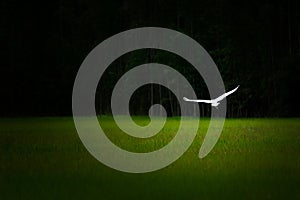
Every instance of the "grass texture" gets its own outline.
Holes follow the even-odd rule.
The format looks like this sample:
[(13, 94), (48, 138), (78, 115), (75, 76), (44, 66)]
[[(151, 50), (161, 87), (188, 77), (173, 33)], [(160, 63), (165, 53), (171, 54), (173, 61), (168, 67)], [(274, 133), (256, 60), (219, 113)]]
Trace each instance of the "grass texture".
[[(154, 172), (142, 174), (133, 174), (117, 171), (102, 164), (90, 155), (80, 140), (71, 117), (53, 118), (34, 118), (0, 119), (0, 199), (173, 199), (300, 199), (300, 119), (226, 119), (222, 135), (213, 150), (204, 159), (199, 159), (198, 155), (200, 147), (203, 142), (210, 119), (200, 119), (199, 129), (193, 143), (185, 154), (179, 159), (165, 168)], [(117, 145), (130, 151), (141, 152), (153, 151), (166, 145), (175, 135), (180, 122), (180, 118), (168, 118), (167, 122), (161, 132), (149, 139), (137, 139), (123, 133), (115, 124), (112, 117), (104, 116), (98, 118), (108, 137)], [(133, 117), (137, 124), (146, 125), (150, 120), (146, 117)]]

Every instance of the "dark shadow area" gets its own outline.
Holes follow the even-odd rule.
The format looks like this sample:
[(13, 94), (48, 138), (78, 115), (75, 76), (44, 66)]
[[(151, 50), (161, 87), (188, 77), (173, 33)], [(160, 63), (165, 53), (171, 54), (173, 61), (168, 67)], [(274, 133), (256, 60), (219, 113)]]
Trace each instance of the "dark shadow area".
[[(183, 33), (195, 39), (207, 50), (216, 63), (221, 73), (227, 91), (240, 84), (238, 92), (228, 99), (228, 117), (299, 117), (299, 106), (297, 102), (300, 58), (300, 3), (296, 0), (278, 1), (257, 0), (245, 2), (234, 0), (226, 0), (208, 1), (204, 0), (184, 1), (177, 0), (131, 1), (85, 1), (81, 0), (75, 1), (62, 0), (58, 1), (49, 1), (38, 4), (10, 0), (0, 2), (0, 50), (1, 62), (0, 73), (1, 109), (0, 116), (4, 117), (23, 116), (50, 116), (71, 115), (72, 89), (76, 74), (82, 62), (88, 53), (98, 44), (107, 38), (122, 31), (138, 27), (153, 26), (169, 28)], [(169, 54), (164, 58), (166, 52), (158, 52), (154, 50), (147, 50), (125, 56), (115, 64), (114, 74), (107, 74), (106, 85), (113, 89), (112, 83), (125, 71), (127, 66), (156, 61), (164, 61), (184, 74), (194, 87), (199, 98), (206, 98), (207, 90), (200, 77), (184, 64), (180, 58), (174, 59), (174, 55)], [(132, 112), (138, 114), (148, 114), (140, 112), (145, 105), (141, 104), (133, 108)], [(102, 91), (102, 96), (108, 96), (111, 91)], [(143, 96), (147, 98), (149, 90), (145, 88)], [(175, 107), (170, 115), (178, 115)], [(160, 93), (156, 91), (153, 98), (157, 99)], [(99, 114), (109, 112), (100, 108)], [(209, 109), (203, 106), (202, 110)]]

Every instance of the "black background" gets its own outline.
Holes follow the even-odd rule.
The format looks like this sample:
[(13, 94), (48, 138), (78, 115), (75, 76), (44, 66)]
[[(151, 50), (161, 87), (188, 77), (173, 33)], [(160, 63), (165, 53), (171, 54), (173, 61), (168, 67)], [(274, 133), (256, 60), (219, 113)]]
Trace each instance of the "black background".
[[(219, 68), (227, 90), (231, 89), (237, 85), (241, 85), (237, 94), (230, 98), (228, 102), (228, 117), (290, 117), (299, 116), (298, 90), (300, 54), (300, 3), (296, 0), (278, 1), (257, 0), (249, 1), (225, 0), (163, 1), (159, 0), (147, 1), (86, 1), (80, 0), (42, 1), (38, 4), (25, 1), (3, 0), (0, 4), (0, 45), (1, 65), (0, 69), (1, 79), (0, 85), (1, 103), (0, 115), (4, 117), (21, 116), (44, 116), (71, 115), (72, 90), (74, 79), (79, 68), (86, 55), (98, 44), (107, 38), (119, 32), (138, 27), (151, 26), (170, 28), (186, 34), (198, 41), (211, 55)], [(183, 67), (187, 67), (188, 71), (184, 74), (194, 87), (198, 97), (208, 97), (204, 83), (198, 84), (199, 77), (195, 77), (192, 67), (179, 58), (173, 59), (173, 55), (163, 52), (152, 50), (144, 50), (123, 56), (111, 65), (102, 81), (111, 86), (106, 89), (99, 89), (99, 98), (109, 97), (114, 83), (126, 70), (139, 64), (155, 61), (166, 63), (182, 72)], [(131, 107), (133, 114), (146, 114), (142, 108), (148, 104), (150, 90), (158, 91), (158, 86), (141, 88), (138, 94), (140, 98), (146, 100)], [(109, 102), (105, 102), (96, 110), (101, 114), (110, 114)], [(178, 106), (174, 97), (165, 96), (166, 101), (159, 100), (162, 104)], [(177, 115), (176, 109), (168, 109), (171, 115)], [(157, 100), (157, 91), (153, 98)], [(203, 114), (209, 114), (209, 110)]]

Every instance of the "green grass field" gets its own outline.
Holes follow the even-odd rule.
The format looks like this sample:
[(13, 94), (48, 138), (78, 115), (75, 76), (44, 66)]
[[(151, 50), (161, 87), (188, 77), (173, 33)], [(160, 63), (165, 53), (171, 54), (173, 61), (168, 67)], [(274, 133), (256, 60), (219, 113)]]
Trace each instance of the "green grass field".
[[(0, 199), (172, 199), (293, 199), (300, 199), (300, 119), (227, 119), (221, 136), (217, 144), (207, 157), (203, 159), (198, 159), (198, 153), (207, 129), (209, 119), (201, 119), (198, 133), (193, 143), (189, 149), (182, 157), (172, 164), (158, 171), (144, 174), (131, 174), (117, 171), (104, 166), (89, 154), (81, 142), (76, 132), (72, 118), (24, 118), (22, 119), (0, 119)], [(169, 142), (176, 132), (179, 122), (179, 118), (169, 118), (164, 128), (158, 135), (146, 140), (132, 138), (121, 133), (113, 122), (111, 117), (101, 117), (100, 122), (110, 139), (124, 149), (140, 152), (150, 151), (160, 148)], [(137, 124), (147, 124), (148, 118), (144, 117), (135, 117)]]

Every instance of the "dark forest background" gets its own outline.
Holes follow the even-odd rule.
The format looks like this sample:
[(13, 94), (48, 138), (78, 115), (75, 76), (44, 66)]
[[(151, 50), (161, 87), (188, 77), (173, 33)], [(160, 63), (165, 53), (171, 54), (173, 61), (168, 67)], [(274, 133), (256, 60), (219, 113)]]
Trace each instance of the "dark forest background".
[[(81, 0), (39, 1), (39, 3), (31, 3), (27, 1), (6, 0), (0, 2), (0, 53), (1, 59), (0, 70), (1, 78), (0, 83), (1, 105), (0, 116), (6, 117), (19, 116), (44, 116), (71, 115), (72, 89), (76, 74), (82, 62), (88, 53), (98, 44), (114, 34), (133, 28), (148, 26), (153, 26), (169, 28), (179, 31), (195, 39), (208, 51), (216, 63), (221, 73), (227, 90), (240, 85), (238, 92), (228, 99), (228, 117), (290, 117), (299, 116), (298, 88), (300, 60), (300, 2), (296, 0), (255, 0), (251, 1), (231, 0), (196, 0), (192, 1), (174, 0), (154, 0), (150, 1), (132, 0), (117, 1), (99, 0), (85, 1)], [(99, 114), (110, 114), (110, 96), (115, 82), (127, 71), (135, 66), (149, 62), (159, 62), (169, 65), (181, 72), (190, 82), (194, 88), (198, 98), (208, 98), (207, 89), (202, 79), (185, 60), (168, 52), (150, 49), (145, 49), (129, 53), (117, 59), (105, 73), (99, 84), (96, 100), (102, 104), (97, 103), (96, 107)], [(133, 114), (147, 114), (150, 104), (159, 102), (165, 105), (169, 115), (179, 115), (177, 99), (166, 88), (156, 85), (147, 85), (136, 91), (131, 102), (131, 110)], [(209, 107), (201, 104), (201, 114), (205, 116), (209, 114)], [(106, 87), (101, 87), (101, 83), (105, 83)]]

